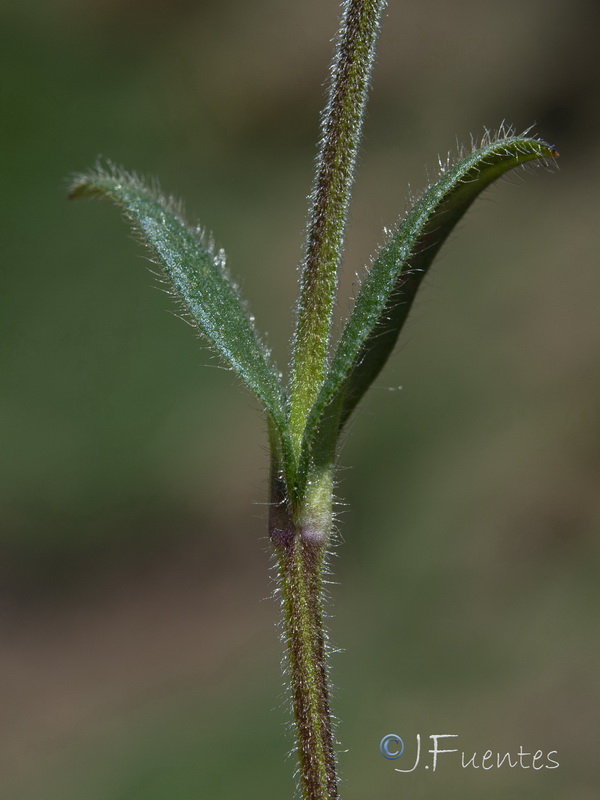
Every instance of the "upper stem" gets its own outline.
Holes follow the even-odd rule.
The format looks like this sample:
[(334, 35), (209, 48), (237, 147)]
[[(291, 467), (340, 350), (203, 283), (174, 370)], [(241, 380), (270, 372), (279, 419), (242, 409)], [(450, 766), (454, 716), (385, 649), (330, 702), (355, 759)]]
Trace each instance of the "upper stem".
[(332, 315), (348, 207), (380, 19), (386, 0), (345, 0), (333, 67), (328, 102), (322, 115), (320, 144), (317, 160), (317, 171), (310, 199), (310, 207), (292, 354), (290, 421), (292, 436), (298, 452), (307, 416), (320, 388), (325, 373)]

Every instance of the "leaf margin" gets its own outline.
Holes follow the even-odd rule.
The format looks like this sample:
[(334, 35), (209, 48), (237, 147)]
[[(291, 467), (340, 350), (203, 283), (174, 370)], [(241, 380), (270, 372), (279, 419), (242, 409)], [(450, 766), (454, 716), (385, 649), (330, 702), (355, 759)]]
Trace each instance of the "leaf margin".
[[(319, 394), (308, 417), (304, 433), (299, 470), (299, 481), (307, 481), (314, 445), (322, 432), (329, 441), (329, 447), (335, 447), (341, 429), (372, 382), (382, 369), (393, 349), (422, 279), (445, 240), (479, 194), (494, 181), (510, 170), (536, 160), (548, 164), (559, 156), (556, 149), (539, 138), (529, 136), (531, 127), (518, 136), (512, 129), (502, 126), (495, 136), (487, 130), (478, 147), (473, 141), (470, 154), (459, 153), (457, 160), (440, 164), (441, 173), (411, 206), (379, 251), (361, 285), (353, 307), (345, 323)], [(379, 363), (358, 387), (351, 387), (352, 377), (360, 370), (369, 354), (369, 344), (378, 334), (378, 327), (386, 330), (386, 312), (391, 311), (390, 302), (397, 308), (399, 304), (393, 294), (402, 292), (404, 278), (412, 276), (414, 286), (394, 331), (387, 330), (389, 342)], [(442, 233), (438, 241), (427, 243), (426, 237), (435, 233), (430, 224), (448, 210), (443, 207), (455, 192), (467, 196), (451, 221), (441, 226)], [(469, 187), (469, 172), (482, 171), (487, 167), (490, 173), (475, 191)], [(330, 435), (336, 420), (329, 419), (337, 414), (337, 436)], [(493, 156), (501, 159), (496, 163), (486, 163)], [(413, 268), (414, 260), (423, 262), (418, 268)], [(385, 262), (391, 258), (394, 264), (388, 264), (387, 275)], [(378, 278), (383, 279), (380, 287), (375, 285)], [(371, 310), (366, 309), (370, 294)], [(392, 252), (395, 247), (399, 252), (396, 258)], [(419, 248), (420, 243), (424, 243), (426, 250)], [(511, 163), (502, 164), (502, 157)]]
[[(106, 160), (105, 165), (99, 161), (91, 171), (73, 174), (68, 193), (68, 199), (97, 197), (110, 200), (117, 206), (142, 244), (150, 250), (153, 262), (159, 264), (186, 316), (222, 359), (259, 400), (272, 421), (277, 433), (288, 485), (295, 485), (296, 459), (292, 447), (287, 419), (287, 401), (280, 374), (270, 360), (270, 354), (258, 332), (235, 283), (231, 279), (226, 268), (224, 250), (215, 251), (214, 243), (201, 228), (191, 226), (186, 222), (182, 204), (171, 196), (163, 195), (156, 180), (149, 185), (136, 173), (127, 171)], [(180, 236), (179, 246), (171, 249), (165, 245), (165, 230)], [(198, 282), (202, 272), (210, 277), (212, 285), (208, 293), (193, 284)], [(183, 255), (195, 257), (197, 263), (183, 264)], [(232, 323), (238, 328), (232, 344), (231, 334)], [(232, 314), (228, 320), (219, 319), (219, 310), (222, 317), (226, 311)], [(206, 312), (212, 301), (213, 309)]]

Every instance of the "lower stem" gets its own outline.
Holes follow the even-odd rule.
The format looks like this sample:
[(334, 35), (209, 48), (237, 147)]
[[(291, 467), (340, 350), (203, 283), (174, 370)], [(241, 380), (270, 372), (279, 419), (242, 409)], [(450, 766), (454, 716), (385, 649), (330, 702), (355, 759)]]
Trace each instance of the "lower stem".
[(287, 499), (282, 485), (275, 479), (271, 499), (270, 537), (279, 563), (279, 579), (282, 598), (292, 701), (294, 714), (300, 781), (303, 800), (338, 800), (338, 793), (326, 657), (325, 635), (323, 621), (322, 575), (332, 513), (316, 515), (323, 529), (315, 530), (314, 519), (311, 524), (295, 521), (290, 504)]

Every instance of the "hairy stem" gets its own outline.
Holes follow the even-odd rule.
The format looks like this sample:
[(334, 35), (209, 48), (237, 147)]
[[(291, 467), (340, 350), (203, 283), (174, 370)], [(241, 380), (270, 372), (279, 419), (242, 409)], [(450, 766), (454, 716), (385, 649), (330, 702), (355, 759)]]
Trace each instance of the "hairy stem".
[(317, 161), (317, 171), (312, 191), (295, 331), (292, 364), (290, 421), (293, 439), (299, 447), (307, 416), (319, 390), (325, 371), (338, 268), (341, 258), (348, 206), (381, 13), (386, 0), (345, 0), (333, 67), (328, 103), (322, 116), (322, 133)]
[(270, 536), (279, 564), (279, 580), (284, 618), (290, 684), (295, 723), (300, 782), (303, 800), (337, 800), (338, 794), (326, 659), (325, 635), (323, 621), (322, 580), (323, 565), (331, 524), (331, 480), (326, 476), (310, 507), (304, 513), (294, 514), (283, 483), (273, 470), (270, 522)]

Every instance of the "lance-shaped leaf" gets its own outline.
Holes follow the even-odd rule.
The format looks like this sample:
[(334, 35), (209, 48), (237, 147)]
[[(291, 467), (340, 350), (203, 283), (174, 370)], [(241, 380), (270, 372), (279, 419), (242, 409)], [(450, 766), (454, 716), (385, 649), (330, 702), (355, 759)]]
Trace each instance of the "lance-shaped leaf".
[(322, 449), (324, 435), (331, 443), (333, 439), (332, 428), (340, 429), (389, 357), (408, 314), (418, 288), (440, 247), (474, 200), (489, 184), (512, 168), (536, 159), (551, 159), (558, 155), (554, 149), (542, 141), (524, 136), (505, 135), (500, 138), (484, 141), (481, 146), (453, 165), (448, 164), (437, 181), (416, 201), (381, 250), (363, 283), (332, 360), (328, 376), (312, 409), (305, 429), (302, 471), (306, 472), (313, 449), (313, 443), (318, 441), (318, 450)]
[(291, 466), (292, 458), (288, 440), (284, 397), (276, 371), (269, 362), (267, 353), (225, 267), (225, 257), (222, 251), (215, 253), (199, 229), (190, 227), (182, 218), (180, 211), (173, 200), (163, 198), (155, 188), (149, 188), (136, 176), (110, 167), (106, 169), (98, 168), (90, 173), (77, 176), (69, 193), (70, 198), (101, 196), (112, 200), (122, 211), (141, 239), (151, 250), (154, 258), (161, 266), (194, 323), (226, 363), (257, 396), (270, 416), (280, 436), (286, 462)]

